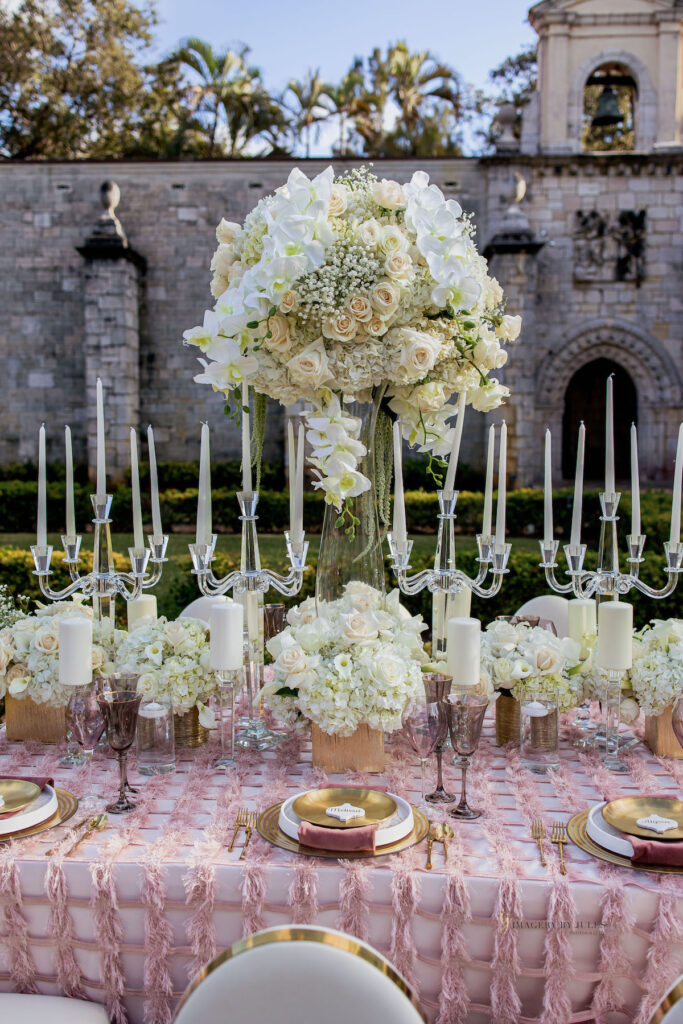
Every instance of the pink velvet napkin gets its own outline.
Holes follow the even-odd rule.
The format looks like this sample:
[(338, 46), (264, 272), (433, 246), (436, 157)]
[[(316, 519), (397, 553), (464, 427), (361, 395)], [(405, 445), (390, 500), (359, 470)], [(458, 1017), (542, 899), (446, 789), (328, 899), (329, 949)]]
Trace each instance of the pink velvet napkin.
[(378, 827), (376, 823), (347, 829), (328, 828), (301, 821), (298, 830), (298, 840), (300, 844), (310, 847), (338, 852), (375, 852), (375, 835)]
[[(54, 786), (54, 779), (49, 777), (13, 776), (1, 776), (0, 778), (18, 781), (23, 781), (33, 783), (38, 786), (42, 790), (47, 784)], [(21, 813), (17, 811), (18, 812), (0, 813), (0, 820), (14, 816), (15, 813)]]
[[(633, 845), (634, 853), (631, 859), (635, 863), (683, 867), (683, 841), (675, 841), (655, 838), (651, 839), (620, 833)], [(670, 794), (657, 794), (657, 798), (672, 798)]]

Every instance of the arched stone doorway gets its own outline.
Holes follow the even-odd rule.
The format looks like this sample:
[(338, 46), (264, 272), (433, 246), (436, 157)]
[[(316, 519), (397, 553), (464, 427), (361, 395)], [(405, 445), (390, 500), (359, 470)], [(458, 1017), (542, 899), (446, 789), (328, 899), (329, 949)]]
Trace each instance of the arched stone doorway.
[(628, 480), (630, 475), (630, 427), (632, 422), (637, 422), (637, 394), (635, 385), (629, 373), (617, 363), (607, 358), (598, 358), (582, 365), (573, 375), (566, 389), (562, 427), (562, 477), (572, 480), (575, 472), (578, 427), (583, 420), (586, 428), (584, 475), (586, 481), (600, 482), (604, 479), (605, 455), (606, 380), (612, 373), (614, 377), (614, 413), (615, 471), (617, 480)]

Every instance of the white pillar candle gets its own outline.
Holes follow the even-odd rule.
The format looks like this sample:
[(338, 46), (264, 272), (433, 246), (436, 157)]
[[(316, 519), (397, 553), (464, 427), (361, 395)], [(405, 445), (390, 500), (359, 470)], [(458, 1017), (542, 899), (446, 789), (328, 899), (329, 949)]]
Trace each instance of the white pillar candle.
[(637, 427), (632, 422), (630, 435), (631, 449), (631, 499), (632, 503), (631, 522), (631, 535), (635, 537), (639, 536), (641, 532), (639, 469), (637, 438)]
[(630, 670), (632, 661), (633, 606), (625, 602), (602, 601), (598, 610), (598, 639), (597, 662), (602, 669), (624, 672)]
[(96, 402), (97, 434), (97, 463), (96, 496), (99, 503), (103, 502), (107, 492), (106, 477), (105, 434), (103, 403), (103, 392), (101, 379), (98, 377), (96, 385)]
[(47, 543), (46, 526), (46, 462), (45, 439), (45, 427), (42, 423), (39, 432), (38, 473), (38, 494), (37, 517), (37, 540), (36, 542), (38, 547), (45, 547)]
[(303, 424), (299, 424), (296, 459), (295, 488), (295, 523), (294, 538), (296, 543), (301, 543), (303, 536), (303, 487), (305, 455), (305, 432)]
[(501, 546), (505, 544), (506, 482), (507, 425), (503, 422), (501, 428), (499, 458), (498, 491), (496, 518), (496, 533), (495, 540), (496, 546)]
[(152, 518), (153, 528), (153, 539), (155, 543), (160, 544), (163, 538), (163, 532), (161, 520), (158, 481), (158, 474), (155, 449), (155, 444), (153, 430), (150, 424), (147, 432), (149, 455), (149, 462)]
[(295, 528), (295, 500), (296, 478), (296, 460), (293, 424), (291, 419), (289, 419), (287, 425), (288, 478), (289, 488), (289, 509), (290, 513), (289, 522), (290, 535), (293, 539)]
[(407, 530), (402, 469), (402, 433), (400, 425), (396, 420), (393, 425), (394, 482), (393, 530), (392, 528), (393, 538), (399, 552), (405, 551), (407, 540)]
[(672, 511), (670, 531), (670, 542), (673, 546), (680, 542), (681, 519), (681, 494), (683, 483), (683, 423), (681, 423), (679, 428), (676, 457), (673, 488), (672, 503)]
[(545, 447), (544, 460), (545, 464), (544, 475), (544, 544), (547, 546), (552, 543), (553, 537), (553, 518), (552, 495), (552, 465), (551, 432), (547, 427), (545, 433)]
[(582, 421), (579, 428), (578, 436), (576, 466), (571, 528), (570, 541), (571, 545), (576, 546), (580, 545), (581, 539), (582, 505), (585, 446), (585, 426)]
[(485, 536), (491, 536), (493, 479), (494, 463), (495, 433), (495, 425), (491, 424), (488, 437), (487, 463), (485, 485), (482, 533)]
[(595, 634), (597, 630), (597, 607), (595, 599), (571, 599), (568, 603), (568, 629), (570, 638), (579, 644), (581, 648), (581, 656), (585, 657), (589, 651), (584, 639), (586, 634)]
[(232, 671), (239, 670), (243, 665), (244, 647), (243, 631), (244, 627), (244, 606), (237, 602), (218, 602), (211, 605), (209, 611), (210, 647), (210, 667), (215, 670)]
[(455, 478), (458, 462), (464, 422), (465, 413), (466, 391), (462, 391), (460, 394), (457, 407), (457, 417), (451, 451), (449, 459), (444, 489), (446, 491), (454, 491)]
[(73, 539), (76, 535), (74, 499), (73, 468), (73, 461), (71, 431), (68, 425), (65, 428), (65, 455), (66, 477), (66, 536)]
[(133, 524), (134, 542), (133, 546), (137, 549), (144, 549), (144, 542), (140, 493), (137, 435), (134, 428), (130, 428), (130, 456)]
[(210, 440), (208, 423), (202, 424), (201, 439), (197, 519), (196, 534), (196, 544), (211, 545), (212, 529), (211, 489), (210, 458)]
[(454, 686), (467, 687), (476, 687), (480, 681), (480, 658), (481, 624), (477, 618), (450, 618), (448, 623), (447, 646), (447, 656), (448, 674), (452, 677)]
[(58, 627), (59, 637), (59, 684), (67, 686), (77, 686), (86, 685), (92, 681), (92, 627), (91, 620), (83, 615), (77, 616), (66, 616), (60, 619)]
[(613, 375), (610, 375), (607, 380), (606, 401), (606, 419), (605, 432), (606, 442), (605, 465), (605, 489), (606, 493), (611, 494), (615, 493), (614, 445), (613, 408)]
[(448, 604), (449, 618), (470, 618), (471, 614), (471, 606), (472, 592), (468, 587), (464, 587), (462, 590), (454, 594), (449, 595), (448, 600)]
[(127, 627), (129, 632), (133, 630), (142, 619), (157, 619), (157, 600), (155, 596), (150, 594), (142, 594), (141, 596), (133, 600), (127, 602)]
[(249, 389), (247, 384), (243, 385), (242, 400), (242, 491), (250, 497), (252, 493), (251, 450), (250, 425), (249, 400)]

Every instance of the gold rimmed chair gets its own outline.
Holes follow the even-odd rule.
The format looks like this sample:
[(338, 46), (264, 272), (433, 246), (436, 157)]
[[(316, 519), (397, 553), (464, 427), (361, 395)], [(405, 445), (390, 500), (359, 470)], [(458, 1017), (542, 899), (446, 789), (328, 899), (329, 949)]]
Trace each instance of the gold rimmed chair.
[(674, 983), (668, 991), (651, 1017), (649, 1024), (683, 1024), (683, 974)]
[(190, 983), (176, 1012), (173, 1024), (207, 1024), (236, 1022), (254, 1024), (306, 1024), (321, 1020), (326, 1024), (376, 1024), (380, 1021), (395, 1024), (424, 1024), (426, 1018), (411, 987), (384, 957), (367, 944), (341, 932), (319, 927), (291, 925), (267, 929), (238, 942), (210, 962)]
[(0, 1021), (7, 1024), (82, 1024), (109, 1024), (109, 1019), (105, 1007), (97, 1003), (71, 998), (36, 994), (0, 993)]

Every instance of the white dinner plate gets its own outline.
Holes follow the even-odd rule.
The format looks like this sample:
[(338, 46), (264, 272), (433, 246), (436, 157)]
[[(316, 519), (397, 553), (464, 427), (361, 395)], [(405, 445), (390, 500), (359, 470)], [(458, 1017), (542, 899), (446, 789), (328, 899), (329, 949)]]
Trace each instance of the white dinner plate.
[(47, 820), (58, 811), (58, 801), (53, 786), (46, 785), (38, 796), (27, 809), (0, 821), (0, 836), (35, 826)]
[[(402, 798), (392, 793), (387, 793), (395, 800), (397, 807), (396, 813), (389, 822), (377, 830), (375, 838), (375, 846), (379, 847), (397, 842), (412, 832), (414, 825), (413, 813), (410, 804)], [(303, 794), (297, 793), (285, 801), (280, 810), (278, 824), (281, 830), (292, 839), (298, 839), (298, 829), (302, 819), (292, 810), (292, 803)]]
[(605, 805), (604, 801), (596, 805), (590, 810), (586, 823), (586, 832), (595, 843), (616, 854), (629, 858), (633, 858), (634, 850), (631, 842), (605, 820), (602, 814), (602, 809)]

